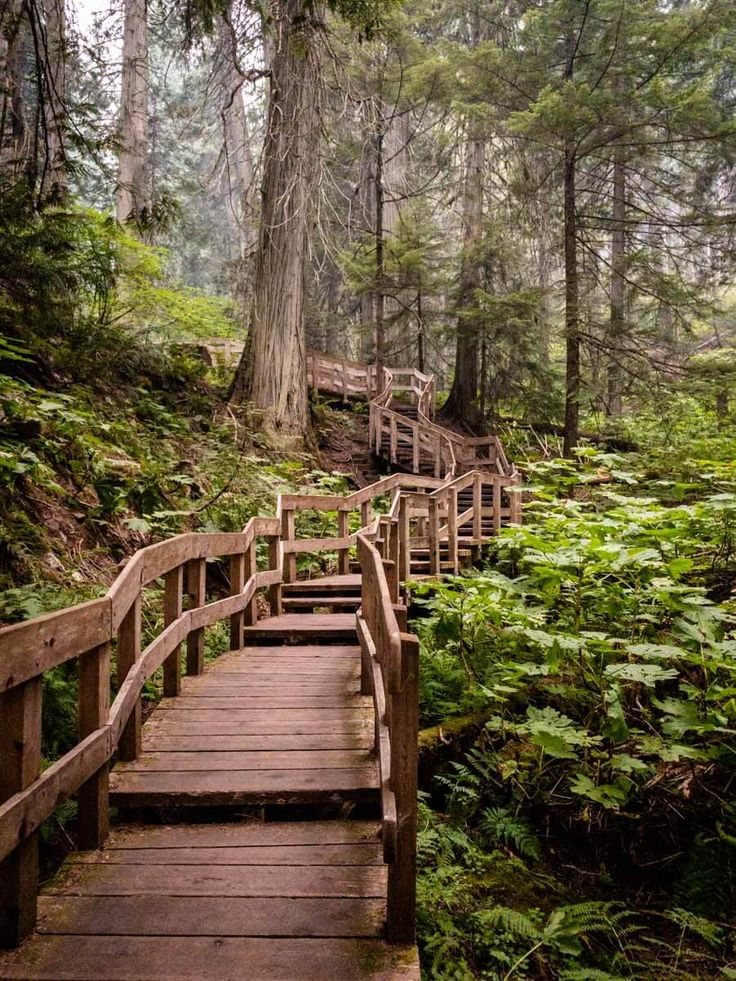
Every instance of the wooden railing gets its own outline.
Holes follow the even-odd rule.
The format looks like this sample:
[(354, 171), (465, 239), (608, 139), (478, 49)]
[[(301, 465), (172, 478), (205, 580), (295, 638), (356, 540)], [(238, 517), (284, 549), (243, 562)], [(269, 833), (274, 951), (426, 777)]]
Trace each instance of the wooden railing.
[[(279, 522), (274, 518), (253, 518), (242, 533), (184, 534), (140, 550), (132, 557), (104, 597), (0, 630), (0, 944), (11, 947), (34, 927), (38, 869), (37, 831), (58, 805), (76, 793), (78, 805), (78, 844), (83, 850), (101, 847), (108, 831), (108, 769), (113, 754), (124, 760), (136, 759), (141, 749), (141, 695), (144, 685), (161, 666), (165, 696), (177, 696), (181, 685), (181, 646), (186, 643), (186, 672), (199, 675), (204, 669), (204, 628), (224, 619), (230, 620), (230, 649), (242, 648), (243, 627), (257, 618), (256, 590), (267, 588), (272, 610), (278, 610), (280, 585)], [(42, 678), (45, 672), (74, 659), (78, 662), (79, 696), (79, 743), (41, 773)], [(163, 630), (141, 650), (143, 588), (163, 579)], [(215, 557), (227, 557), (230, 568), (230, 595), (207, 602), (207, 560)], [(268, 541), (269, 570), (256, 570), (256, 538)], [(116, 659), (117, 694), (110, 705), (112, 649)]]

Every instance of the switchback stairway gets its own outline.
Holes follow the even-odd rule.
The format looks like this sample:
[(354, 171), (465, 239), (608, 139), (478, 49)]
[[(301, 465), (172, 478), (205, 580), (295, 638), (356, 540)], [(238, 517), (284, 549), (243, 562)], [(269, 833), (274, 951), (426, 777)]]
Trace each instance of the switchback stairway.
[[(103, 598), (0, 630), (0, 939), (10, 950), (0, 956), (0, 977), (36, 979), (354, 979), (419, 979), (414, 937), (418, 695), (418, 642), (406, 630), (405, 583), (414, 578), (459, 570), (504, 523), (520, 520), (519, 481), (494, 442), (462, 447), (432, 422), (427, 381), (395, 370), (371, 403), (372, 446), (402, 470), (347, 496), (280, 495), (276, 517), (253, 518), (241, 533), (184, 534), (137, 551)], [(79, 742), (41, 773), (42, 674), (70, 660), (79, 664)], [(73, 796), (77, 802), (77, 851), (38, 893), (38, 834), (57, 806)], [(160, 586), (164, 626), (143, 645), (142, 593)], [(298, 579), (295, 558), (301, 553), (334, 556), (334, 575)], [(223, 620), (229, 624), (229, 651), (204, 664), (204, 631)], [(317, 540), (299, 536), (302, 519), (315, 511), (333, 522), (334, 534)], [(161, 668), (164, 697), (142, 724), (142, 689)], [(371, 397), (371, 369), (363, 366), (364, 396)], [(396, 396), (417, 408), (402, 415), (396, 408)], [(117, 821), (110, 832), (110, 807), (117, 808)]]

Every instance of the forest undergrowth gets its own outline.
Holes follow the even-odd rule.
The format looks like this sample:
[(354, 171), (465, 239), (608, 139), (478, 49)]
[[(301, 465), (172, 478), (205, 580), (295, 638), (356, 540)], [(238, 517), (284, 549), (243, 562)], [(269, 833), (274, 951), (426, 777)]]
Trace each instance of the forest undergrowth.
[(733, 920), (736, 909), (736, 809), (732, 801), (736, 758), (736, 603), (736, 478), (734, 430), (718, 426), (704, 409), (685, 396), (668, 401), (668, 417), (645, 416), (628, 421), (642, 451), (618, 456), (583, 447), (575, 460), (539, 460), (528, 434), (517, 433), (516, 459), (526, 458), (524, 526), (506, 529), (469, 574), (411, 588), (420, 614), (412, 626), (422, 639), (421, 725), (430, 729), (420, 817), (419, 920), (423, 961), (428, 978), (556, 978), (572, 980), (736, 978)]

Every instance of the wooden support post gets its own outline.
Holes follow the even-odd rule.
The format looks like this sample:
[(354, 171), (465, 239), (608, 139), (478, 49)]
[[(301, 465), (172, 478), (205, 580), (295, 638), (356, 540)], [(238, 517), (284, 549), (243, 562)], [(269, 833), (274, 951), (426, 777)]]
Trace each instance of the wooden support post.
[[(244, 556), (244, 572), (243, 587), (251, 577), (257, 573), (256, 541), (254, 540), (248, 548)], [(244, 625), (249, 626), (255, 625), (258, 619), (257, 606), (257, 598), (255, 593), (244, 610), (243, 619)]]
[[(271, 586), (268, 590), (268, 599), (272, 616), (280, 615), (282, 611), (281, 598), (282, 592), (280, 583)], [(279, 536), (272, 536), (268, 540), (269, 569), (274, 570), (278, 570), (279, 552)]]
[[(206, 603), (206, 560), (201, 558), (189, 560), (187, 567), (187, 581), (188, 609), (194, 609), (200, 607)], [(186, 667), (187, 675), (201, 675), (204, 670), (204, 628), (197, 628), (189, 633), (187, 640)]]
[(428, 498), (429, 510), (428, 526), (429, 540), (429, 552), (430, 574), (439, 576), (440, 570), (439, 524), (438, 509), (438, 500), (431, 496)]
[[(344, 575), (349, 574), (350, 568), (350, 551), (349, 547), (345, 547), (338, 550), (338, 571), (340, 575)], [(338, 537), (343, 538), (347, 537), (349, 533), (349, 512), (346, 510), (338, 510), (337, 515)]]
[(399, 529), (398, 520), (394, 519), (387, 526), (387, 556), (391, 564), (391, 574), (388, 578), (388, 581), (392, 603), (397, 604), (400, 598), (400, 578), (399, 555)]
[(398, 532), (399, 548), (399, 580), (405, 583), (409, 581), (411, 577), (410, 552), (409, 544), (410, 530), (410, 524), (408, 500), (406, 496), (402, 496), (400, 504)]
[[(129, 671), (140, 657), (141, 653), (141, 597), (139, 593), (119, 626), (116, 656), (117, 685), (121, 686)], [(142, 701), (138, 698), (118, 741), (117, 756), (120, 761), (131, 761), (137, 759), (141, 751)]]
[(379, 456), (381, 455), (383, 439), (383, 413), (380, 407), (376, 409), (376, 422), (375, 445), (375, 454)]
[[(179, 618), (182, 612), (183, 572), (183, 566), (180, 565), (168, 572), (165, 577), (164, 600), (164, 625), (168, 626)], [(181, 688), (181, 664), (180, 649), (178, 645), (165, 660), (163, 664), (163, 692), (165, 697), (173, 697), (179, 695)]]
[(397, 421), (395, 416), (391, 414), (390, 419), (390, 462), (394, 464), (397, 462), (398, 432)]
[(498, 535), (501, 528), (502, 492), (502, 488), (500, 482), (494, 481), (492, 487), (492, 505), (493, 509), (492, 520), (493, 534)]
[(397, 810), (397, 835), (395, 860), (389, 865), (387, 907), (387, 941), (396, 944), (412, 944), (415, 939), (416, 891), (416, 833), (417, 827), (418, 699), (419, 643), (415, 636), (402, 633), (398, 691), (391, 693), (391, 770)]
[(413, 473), (420, 473), (420, 433), (418, 425), (417, 426), (412, 427), (412, 469)]
[[(110, 705), (110, 642), (101, 645), (81, 655), (79, 659), (79, 735), (82, 740), (105, 724)], [(81, 785), (77, 793), (78, 811), (78, 828), (77, 845), (82, 850), (94, 850), (102, 847), (109, 831), (109, 810), (108, 791), (109, 763), (105, 762), (92, 776)]]
[(457, 490), (453, 487), (448, 488), (448, 511), (447, 515), (448, 543), (449, 560), (452, 564), (453, 573), (458, 575), (459, 569), (458, 544), (457, 519), (458, 515)]
[[(230, 562), (230, 594), (234, 596), (242, 593), (245, 581), (245, 553), (231, 555)], [(230, 650), (240, 650), (243, 646), (243, 630), (245, 619), (244, 611), (231, 615), (230, 620)]]
[[(295, 539), (295, 515), (293, 509), (285, 509), (282, 514), (282, 523), (281, 538), (284, 545)], [(284, 555), (283, 564), (283, 582), (288, 583), (296, 582), (296, 557), (294, 553)]]
[(439, 435), (437, 435), (434, 444), (434, 457), (435, 469), (434, 474), (435, 478), (440, 478), (442, 475), (442, 464), (441, 439)]
[(361, 503), (361, 527), (366, 528), (371, 522), (371, 501), (365, 501)]
[[(39, 776), (41, 757), (41, 726), (42, 680), (39, 676), (0, 695), (0, 718), (2, 725), (0, 732), (0, 803), (29, 786)], [(38, 832), (27, 836), (10, 855), (0, 863), (0, 947), (15, 947), (35, 928), (38, 884)]]
[(480, 546), (482, 543), (482, 486), (480, 474), (475, 474), (473, 482), (473, 538), (476, 545)]
[(514, 524), (521, 525), (523, 520), (522, 497), (522, 479), (520, 474), (517, 474), (514, 480), (513, 488), (513, 492), (509, 493), (510, 503), (510, 523)]

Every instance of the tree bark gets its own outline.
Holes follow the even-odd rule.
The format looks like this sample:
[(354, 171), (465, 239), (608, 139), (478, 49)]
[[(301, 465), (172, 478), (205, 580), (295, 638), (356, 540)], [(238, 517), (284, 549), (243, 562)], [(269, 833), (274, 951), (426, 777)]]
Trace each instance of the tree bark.
[[(478, 119), (468, 121), (463, 198), (463, 247), (459, 283), (458, 305), (459, 311), (456, 332), (456, 350), (453, 383), (441, 415), (474, 429), (479, 420), (478, 402), (479, 386), (479, 324), (468, 317), (467, 310), (473, 302), (475, 291), (481, 286), (483, 271), (477, 252), (483, 238), (483, 191), (486, 160), (486, 142), (482, 124)], [(484, 37), (479, 7), (475, 7), (471, 15), (470, 30), (470, 45), (473, 49)]]
[(374, 339), (377, 386), (379, 393), (384, 386), (385, 350), (385, 294), (384, 219), (383, 149), (383, 125), (382, 116), (379, 112), (375, 139), (376, 143), (374, 189), (375, 193), (375, 287), (373, 304), (374, 314)]
[(148, 187), (148, 140), (147, 136), (149, 84), (148, 75), (148, 43), (147, 0), (125, 0), (122, 63), (122, 80), (119, 137), (119, 160), (117, 190), (117, 218), (122, 224), (131, 223), (141, 228), (150, 220), (150, 201)]
[(566, 386), (564, 440), (564, 456), (570, 456), (578, 441), (579, 435), (580, 363), (579, 292), (577, 256), (576, 183), (576, 151), (574, 137), (568, 136), (566, 142), (564, 168), (564, 243), (565, 265), (565, 329), (566, 351)]
[(320, 10), (302, 0), (279, 0), (276, 10), (276, 41), (271, 67), (269, 106), (263, 157), (262, 214), (254, 277), (254, 292), (250, 329), (244, 353), (233, 381), (231, 401), (248, 401), (263, 414), (264, 427), (272, 434), (299, 440), (308, 434), (308, 413), (305, 350), (306, 263), (312, 219), (312, 194), (317, 175), (317, 149), (315, 143), (320, 130), (319, 90), (320, 80)]
[(43, 171), (42, 190), (43, 196), (61, 197), (65, 194), (67, 187), (65, 145), (66, 53), (67, 45), (65, 0), (44, 0), (46, 34), (45, 59), (45, 97), (44, 114), (47, 154)]
[(0, 172), (14, 178), (25, 170), (28, 162), (29, 146), (25, 104), (23, 94), (21, 63), (22, 63), (23, 7), (21, 0), (9, 0), (0, 10)]
[(626, 208), (626, 167), (622, 148), (617, 147), (614, 151), (613, 170), (613, 200), (612, 215), (613, 221), (611, 249), (610, 317), (608, 342), (609, 346), (609, 356), (607, 376), (607, 412), (609, 416), (619, 416), (622, 412), (622, 374), (620, 362), (621, 352), (621, 342), (625, 332), (625, 295), (626, 243), (625, 230)]
[(483, 233), (483, 187), (486, 153), (486, 141), (476, 123), (470, 125), (467, 145), (463, 205), (463, 247), (458, 302), (460, 310), (457, 325), (455, 367), (453, 382), (447, 401), (443, 409), (443, 416), (474, 428), (478, 421), (479, 353), (479, 325), (467, 315), (466, 310), (473, 302), (475, 292), (482, 284), (482, 266), (477, 254)]
[(222, 61), (221, 86), (221, 115), (223, 123), (224, 154), (229, 204), (235, 225), (238, 229), (241, 259), (246, 257), (255, 244), (251, 202), (254, 169), (250, 136), (243, 95), (243, 76), (238, 67), (237, 41), (232, 23), (222, 16), (218, 21), (218, 54)]

